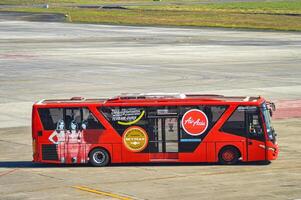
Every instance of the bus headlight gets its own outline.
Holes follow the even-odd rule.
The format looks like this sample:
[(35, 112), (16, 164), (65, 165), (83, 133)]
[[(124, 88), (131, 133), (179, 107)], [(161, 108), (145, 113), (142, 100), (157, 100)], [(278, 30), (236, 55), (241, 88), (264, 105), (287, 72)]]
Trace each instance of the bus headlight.
[(267, 149), (275, 152), (276, 150), (276, 148), (271, 147), (267, 147)]

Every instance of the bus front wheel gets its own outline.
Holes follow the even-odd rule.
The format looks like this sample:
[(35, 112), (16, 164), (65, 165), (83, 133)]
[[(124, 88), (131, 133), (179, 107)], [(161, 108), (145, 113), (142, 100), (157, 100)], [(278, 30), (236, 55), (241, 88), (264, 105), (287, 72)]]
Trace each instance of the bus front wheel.
[(239, 162), (239, 157), (240, 155), (238, 151), (235, 147), (227, 146), (229, 147), (225, 147), (220, 151), (219, 156), (219, 161), (221, 164), (225, 164), (230, 165), (237, 164), (238, 160)]
[(104, 149), (100, 148), (95, 148), (97, 149), (92, 150), (89, 155), (89, 160), (92, 165), (98, 167), (102, 167), (108, 165), (110, 161), (110, 157), (108, 152)]

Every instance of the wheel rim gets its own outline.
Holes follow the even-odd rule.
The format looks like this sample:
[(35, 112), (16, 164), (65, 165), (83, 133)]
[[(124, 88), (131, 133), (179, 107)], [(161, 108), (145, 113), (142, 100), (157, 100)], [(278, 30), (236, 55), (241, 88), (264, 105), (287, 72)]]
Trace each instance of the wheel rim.
[(230, 150), (225, 150), (227, 151), (223, 152), (222, 156), (223, 160), (228, 161), (226, 162), (232, 161), (235, 157), (234, 153)]
[(100, 164), (104, 162), (106, 157), (106, 156), (103, 152), (99, 151), (95, 152), (93, 155), (93, 159), (95, 163)]

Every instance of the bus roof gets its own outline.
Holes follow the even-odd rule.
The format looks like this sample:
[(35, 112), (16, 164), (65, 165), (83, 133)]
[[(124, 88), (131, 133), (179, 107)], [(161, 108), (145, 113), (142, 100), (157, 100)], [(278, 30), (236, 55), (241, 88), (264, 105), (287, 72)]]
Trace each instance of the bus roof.
[(106, 98), (86, 99), (82, 97), (73, 97), (69, 99), (56, 99), (42, 100), (34, 104), (36, 105), (59, 104), (101, 104), (99, 105), (126, 103), (126, 104), (135, 103), (135, 104), (145, 102), (151, 103), (160, 102), (194, 102), (198, 101), (215, 103), (222, 102), (237, 103), (241, 102), (248, 103), (260, 103), (264, 101), (263, 97), (257, 96), (258, 97), (240, 96), (228, 96), (212, 94), (193, 94), (171, 93), (123, 93), (123, 94), (116, 96), (112, 98)]

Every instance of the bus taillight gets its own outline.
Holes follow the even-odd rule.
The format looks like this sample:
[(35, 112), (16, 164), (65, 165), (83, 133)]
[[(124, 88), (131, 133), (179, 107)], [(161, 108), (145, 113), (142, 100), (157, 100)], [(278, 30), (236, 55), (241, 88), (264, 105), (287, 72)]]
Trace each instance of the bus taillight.
[(36, 152), (36, 143), (35, 139), (33, 139), (32, 144), (33, 156), (35, 156)]

